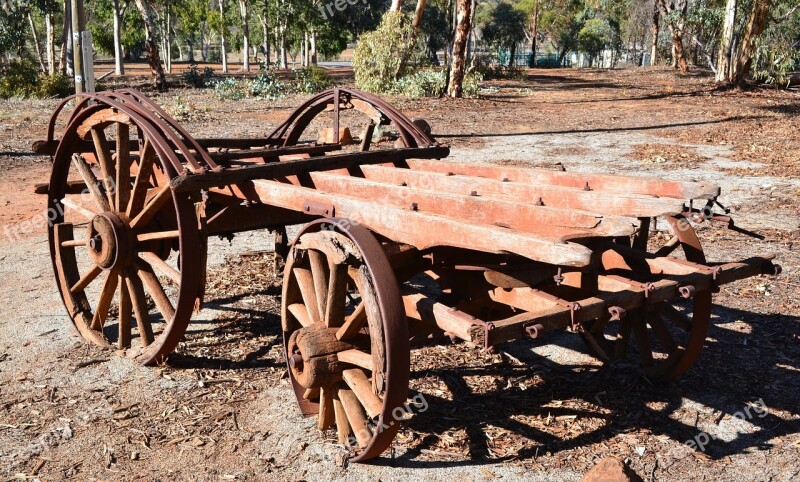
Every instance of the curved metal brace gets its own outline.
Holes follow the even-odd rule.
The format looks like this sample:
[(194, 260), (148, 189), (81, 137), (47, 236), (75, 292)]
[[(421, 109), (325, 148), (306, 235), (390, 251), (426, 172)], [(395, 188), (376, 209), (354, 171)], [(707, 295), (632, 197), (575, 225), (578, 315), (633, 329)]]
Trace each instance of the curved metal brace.
[[(304, 131), (313, 119), (327, 108), (329, 104), (333, 103), (334, 109), (334, 125), (337, 126), (341, 103), (349, 103), (353, 98), (366, 103), (395, 125), (399, 131), (405, 147), (427, 147), (439, 145), (435, 140), (407, 117), (378, 96), (354, 89), (345, 89), (337, 87), (316, 95), (297, 108), (286, 121), (279, 125), (269, 134), (268, 138), (284, 146), (295, 145)], [(354, 106), (358, 111), (365, 111)]]

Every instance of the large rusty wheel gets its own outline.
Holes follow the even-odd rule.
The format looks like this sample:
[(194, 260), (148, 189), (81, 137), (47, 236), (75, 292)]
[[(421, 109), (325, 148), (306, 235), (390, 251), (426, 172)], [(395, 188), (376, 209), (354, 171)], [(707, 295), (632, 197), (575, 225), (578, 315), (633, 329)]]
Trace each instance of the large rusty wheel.
[(48, 195), (50, 214), (49, 242), (53, 265), (61, 297), (76, 328), (84, 339), (101, 346), (124, 351), (126, 355), (143, 364), (159, 362), (177, 346), (188, 325), (202, 281), (203, 270), (198, 225), (194, 207), (188, 196), (173, 193), (168, 182), (177, 173), (166, 157), (174, 154), (156, 128), (141, 115), (98, 103), (78, 113), (70, 122), (55, 154)]
[(405, 314), (396, 278), (379, 243), (367, 229), (340, 219), (323, 219), (310, 224), (301, 231), (291, 249), (285, 269), (282, 302), (282, 323), (289, 374), (302, 412), (307, 416), (317, 415), (319, 428), (323, 430), (336, 427), (339, 442), (354, 452), (353, 462), (364, 461), (378, 456), (390, 445), (397, 432), (407, 397), (409, 378), (409, 344)]
[[(582, 335), (583, 339), (598, 358), (606, 362), (611, 362), (625, 358), (629, 350), (629, 345), (634, 344), (645, 375), (653, 381), (667, 382), (675, 380), (691, 368), (700, 356), (709, 330), (712, 304), (712, 294), (710, 290), (694, 292), (690, 299), (662, 302), (627, 312), (619, 321), (595, 320), (584, 325)], [(680, 216), (667, 216), (666, 220), (670, 226), (671, 234), (665, 243), (648, 249), (658, 256), (678, 255), (678, 248), (686, 260), (697, 263), (705, 263), (705, 255), (695, 231), (687, 220)]]

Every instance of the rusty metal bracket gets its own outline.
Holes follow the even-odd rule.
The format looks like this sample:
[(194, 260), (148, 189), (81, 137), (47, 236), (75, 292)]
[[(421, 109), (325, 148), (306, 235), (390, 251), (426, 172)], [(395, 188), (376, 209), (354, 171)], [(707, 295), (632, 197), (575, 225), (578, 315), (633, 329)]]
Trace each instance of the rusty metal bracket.
[(333, 205), (316, 202), (305, 201), (303, 205), (303, 211), (308, 214), (321, 216), (328, 217), (335, 217), (335, 208)]

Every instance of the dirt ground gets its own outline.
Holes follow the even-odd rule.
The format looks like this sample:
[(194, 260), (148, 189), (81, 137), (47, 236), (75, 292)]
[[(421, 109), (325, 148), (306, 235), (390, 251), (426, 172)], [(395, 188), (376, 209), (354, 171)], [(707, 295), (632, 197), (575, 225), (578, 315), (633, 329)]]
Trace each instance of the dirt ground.
[[(409, 480), (577, 480), (602, 457), (613, 455), (627, 461), (644, 480), (796, 480), (800, 475), (800, 161), (800, 95), (794, 91), (715, 91), (704, 75), (679, 77), (664, 69), (630, 71), (534, 70), (524, 80), (487, 82), (481, 99), (391, 99), (404, 112), (428, 119), (437, 138), (453, 146), (452, 160), (528, 164), (560, 162), (569, 170), (598, 171), (710, 181), (722, 185), (722, 203), (731, 210), (737, 225), (767, 236), (762, 242), (713, 225), (699, 226), (710, 261), (733, 260), (772, 252), (785, 271), (779, 278), (760, 277), (725, 286), (716, 296), (713, 323), (702, 358), (685, 377), (667, 386), (653, 386), (633, 364), (604, 367), (589, 355), (577, 336), (567, 333), (509, 344), (493, 356), (459, 344), (420, 347), (412, 352), (412, 393), (422, 393), (429, 405), (406, 421), (391, 451), (371, 464), (345, 464), (334, 434), (320, 432), (297, 411), (286, 377), (279, 327), (280, 283), (271, 272), (271, 238), (263, 231), (212, 243), (206, 306), (173, 356), (160, 367), (143, 367), (80, 341), (57, 297), (41, 216), (44, 199), (31, 193), (33, 184), (47, 181), (49, 159), (30, 154), (30, 142), (44, 137), (45, 121), (57, 101), (3, 101), (0, 105), (0, 393), (0, 479), (62, 480)], [(178, 89), (152, 96), (197, 136), (260, 136), (281, 120), (303, 100), (219, 102), (207, 91)], [(690, 440), (704, 441), (702, 450), (682, 448)]]

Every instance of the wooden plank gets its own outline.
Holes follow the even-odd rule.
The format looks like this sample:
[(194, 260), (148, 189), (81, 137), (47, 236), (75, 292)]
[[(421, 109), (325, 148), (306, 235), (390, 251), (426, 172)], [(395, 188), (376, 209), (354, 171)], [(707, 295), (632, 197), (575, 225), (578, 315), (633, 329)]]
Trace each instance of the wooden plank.
[(397, 242), (408, 244), (423, 249), (438, 246), (449, 246), (495, 253), (514, 253), (537, 261), (566, 266), (587, 266), (591, 261), (591, 249), (581, 245), (549, 240), (533, 234), (521, 233), (490, 225), (470, 223), (458, 218), (424, 213), (390, 207), (384, 203), (367, 201), (348, 196), (326, 194), (313, 189), (273, 181), (259, 180), (252, 184), (262, 203), (302, 212), (307, 202), (335, 206), (335, 215), (356, 222)]
[(221, 172), (211, 172), (199, 174), (190, 174), (182, 175), (172, 179), (171, 184), (176, 192), (193, 191), (240, 183), (257, 179), (273, 179), (316, 171), (339, 169), (374, 163), (398, 162), (411, 158), (439, 158), (446, 157), (449, 153), (449, 148), (437, 146), (425, 148), (410, 148), (340, 154), (288, 161), (229, 168)]
[(709, 199), (720, 195), (720, 187), (711, 183), (692, 181), (677, 181), (631, 176), (591, 173), (568, 172), (513, 166), (504, 166), (486, 163), (458, 163), (450, 161), (424, 160), (412, 160), (407, 163), (411, 169), (431, 172), (450, 173), (483, 177), (496, 180), (506, 179), (510, 182), (514, 182), (538, 185), (546, 184), (583, 189), (588, 184), (591, 190), (622, 194), (642, 194), (681, 199)]
[(401, 185), (424, 189), (463, 195), (475, 195), (490, 198), (514, 201), (523, 200), (534, 203), (540, 200), (546, 206), (593, 212), (602, 210), (601, 214), (637, 217), (654, 217), (666, 214), (676, 214), (682, 212), (684, 206), (682, 201), (671, 199), (640, 195), (627, 195), (606, 193), (599, 191), (588, 191), (578, 188), (547, 185), (534, 185), (519, 183), (498, 181), (477, 177), (426, 172), (383, 166), (362, 166), (361, 170), (367, 179), (390, 184)]
[(453, 216), (479, 224), (491, 224), (529, 233), (535, 233), (551, 239), (566, 240), (584, 237), (599, 236), (613, 237), (633, 235), (639, 222), (634, 218), (596, 215), (578, 211), (533, 205), (528, 203), (516, 202), (472, 196), (454, 195), (427, 190), (386, 184), (349, 176), (326, 173), (311, 173), (316, 189), (335, 194), (346, 194), (366, 200), (378, 199), (399, 208), (412, 209), (428, 213)]

